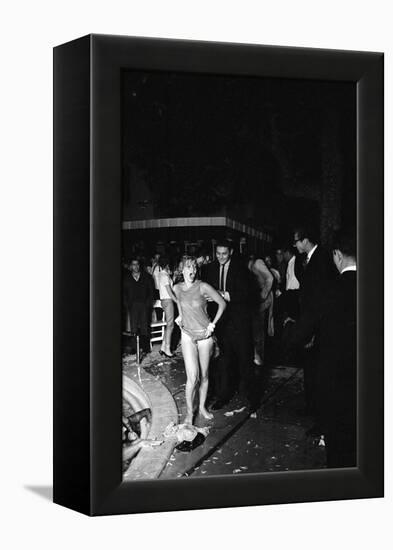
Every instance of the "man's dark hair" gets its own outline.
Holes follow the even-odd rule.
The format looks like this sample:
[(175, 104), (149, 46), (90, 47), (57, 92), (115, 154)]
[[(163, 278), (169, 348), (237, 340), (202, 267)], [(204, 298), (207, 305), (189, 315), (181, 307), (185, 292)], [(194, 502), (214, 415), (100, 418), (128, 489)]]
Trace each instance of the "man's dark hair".
[(332, 250), (340, 250), (343, 255), (357, 259), (357, 241), (356, 237), (355, 232), (351, 231), (346, 231), (340, 230), (335, 233), (333, 238), (332, 245), (333, 243)]
[(165, 256), (160, 256), (159, 261), (158, 259), (158, 264), (161, 269), (164, 269), (167, 265), (171, 266), (171, 261), (170, 263), (169, 257)]
[(283, 253), (288, 252), (292, 254), (293, 256), (295, 253), (294, 248), (292, 244), (288, 244), (288, 243), (281, 248), (283, 252)]
[(302, 240), (306, 238), (313, 244), (315, 244), (319, 243), (319, 234), (318, 230), (314, 227), (312, 226), (303, 225), (295, 227), (294, 232), (298, 234), (298, 239)]
[(229, 250), (233, 250), (234, 247), (232, 242), (226, 239), (219, 239), (216, 244), (216, 248), (220, 246), (221, 247), (225, 247), (229, 249)]

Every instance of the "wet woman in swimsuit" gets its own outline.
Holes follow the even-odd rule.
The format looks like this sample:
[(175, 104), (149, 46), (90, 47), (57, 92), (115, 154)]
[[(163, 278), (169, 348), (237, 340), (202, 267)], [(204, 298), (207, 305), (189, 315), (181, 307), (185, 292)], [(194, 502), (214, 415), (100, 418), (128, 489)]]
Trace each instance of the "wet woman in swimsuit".
[[(174, 290), (177, 300), (179, 316), (176, 321), (181, 329), (181, 344), (187, 377), (186, 386), (186, 400), (187, 410), (185, 423), (192, 424), (193, 420), (193, 406), (199, 377), (199, 412), (205, 419), (210, 419), (214, 416), (207, 410), (205, 405), (208, 387), (208, 370), (214, 344), (212, 336), (216, 325), (225, 310), (226, 304), (222, 297), (213, 287), (206, 283), (196, 279), (197, 273), (197, 263), (194, 257), (185, 257), (182, 261), (181, 270), (185, 281), (174, 286)], [(211, 323), (207, 313), (207, 300), (216, 302), (218, 306), (217, 313)]]

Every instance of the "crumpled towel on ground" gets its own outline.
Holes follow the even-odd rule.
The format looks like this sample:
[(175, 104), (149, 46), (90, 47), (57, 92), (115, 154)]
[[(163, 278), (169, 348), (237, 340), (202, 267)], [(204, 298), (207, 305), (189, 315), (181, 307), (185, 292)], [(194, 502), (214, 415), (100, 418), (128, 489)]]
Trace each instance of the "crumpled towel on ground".
[(175, 449), (184, 452), (190, 452), (204, 442), (209, 432), (209, 427), (199, 428), (189, 424), (181, 424), (175, 425), (172, 421), (166, 428), (163, 434), (166, 439), (176, 438), (178, 444)]
[(164, 438), (171, 438), (176, 437), (179, 443), (185, 441), (193, 441), (199, 432), (206, 438), (209, 432), (209, 427), (199, 428), (193, 425), (187, 424), (180, 424), (176, 425), (172, 421), (166, 428), (163, 434)]

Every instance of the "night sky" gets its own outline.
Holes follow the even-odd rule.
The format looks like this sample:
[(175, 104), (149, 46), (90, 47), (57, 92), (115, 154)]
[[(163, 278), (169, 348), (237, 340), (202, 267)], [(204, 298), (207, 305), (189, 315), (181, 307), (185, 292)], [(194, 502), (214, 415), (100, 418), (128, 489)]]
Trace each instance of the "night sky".
[(153, 205), (155, 217), (210, 215), (223, 213), (256, 227), (266, 227), (272, 231), (277, 241), (287, 239), (294, 225), (305, 220), (328, 230), (337, 226), (354, 226), (356, 221), (356, 91), (353, 83), (153, 72), (128, 71), (123, 74), (123, 135), (124, 215), (127, 219), (132, 195), (131, 188), (134, 184), (148, 189), (148, 202)]

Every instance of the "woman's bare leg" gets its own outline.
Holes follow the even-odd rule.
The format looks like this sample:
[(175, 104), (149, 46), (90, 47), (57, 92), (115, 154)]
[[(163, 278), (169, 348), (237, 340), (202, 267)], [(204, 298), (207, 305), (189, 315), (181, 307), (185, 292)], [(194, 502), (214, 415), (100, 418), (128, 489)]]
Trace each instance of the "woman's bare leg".
[(172, 300), (162, 300), (162, 306), (165, 313), (165, 317), (167, 324), (165, 328), (164, 334), (164, 338), (162, 343), (161, 350), (165, 352), (167, 355), (172, 356), (171, 349), (171, 341), (174, 325), (174, 305)]
[(185, 419), (185, 423), (189, 424), (193, 424), (193, 406), (195, 398), (196, 387), (198, 380), (199, 368), (198, 351), (196, 346), (188, 335), (182, 331), (181, 340), (182, 351), (184, 360), (187, 378), (185, 391), (187, 412)]
[(168, 324), (165, 328), (164, 337), (164, 343), (163, 341), (164, 346), (164, 350), (166, 354), (170, 356), (173, 355), (171, 351), (171, 340), (174, 326), (173, 325), (173, 320), (171, 325)]
[(199, 413), (205, 418), (209, 420), (213, 418), (213, 414), (207, 411), (206, 406), (205, 406), (208, 388), (208, 374), (209, 364), (213, 349), (214, 343), (212, 338), (202, 340), (198, 341), (198, 348), (199, 360), (201, 372), (201, 377), (199, 391)]

